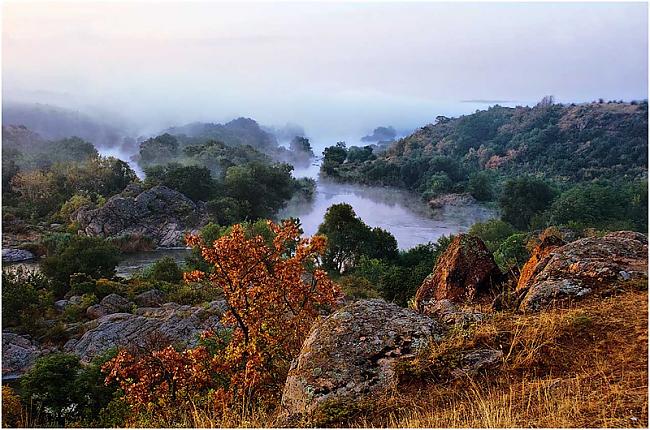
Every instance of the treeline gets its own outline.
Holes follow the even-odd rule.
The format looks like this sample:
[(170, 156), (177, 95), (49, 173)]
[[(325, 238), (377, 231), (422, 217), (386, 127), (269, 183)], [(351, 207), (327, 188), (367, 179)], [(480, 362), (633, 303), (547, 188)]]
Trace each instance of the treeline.
[[(644, 231), (647, 227), (644, 191), (647, 187), (647, 103), (602, 102), (583, 105), (560, 105), (546, 99), (533, 108), (525, 107), (509, 108), (497, 106), (458, 118), (437, 117), (435, 124), (425, 126), (411, 135), (396, 142), (384, 152), (375, 154), (371, 146), (347, 148), (343, 142), (325, 149), (321, 172), (332, 179), (404, 188), (420, 194), (422, 198), (435, 204), (435, 199), (446, 194), (469, 193), (478, 201), (499, 202), (509, 221), (520, 228), (533, 228), (561, 224), (573, 224), (601, 229), (623, 227)], [(533, 199), (507, 203), (512, 190), (519, 191)], [(580, 210), (571, 210), (568, 203), (582, 205)], [(513, 215), (517, 207), (521, 215)], [(528, 193), (527, 188), (537, 190)]]

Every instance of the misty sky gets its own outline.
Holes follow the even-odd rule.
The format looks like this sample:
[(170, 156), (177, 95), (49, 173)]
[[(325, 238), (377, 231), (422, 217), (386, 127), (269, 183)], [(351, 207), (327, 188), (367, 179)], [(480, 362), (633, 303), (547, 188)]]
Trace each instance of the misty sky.
[(90, 111), (112, 112), (148, 128), (198, 120), (221, 121), (248, 115), (264, 124), (281, 125), (289, 121), (303, 125), (312, 136), (360, 135), (381, 124), (410, 129), (431, 122), (437, 114), (456, 115), (488, 106), (475, 101), (499, 101), (503, 104), (532, 104), (548, 93), (565, 103), (602, 99), (647, 99), (647, 5), (642, 3), (500, 3), (352, 3), (248, 3), (102, 2), (44, 3), (16, 1), (3, 3), (2, 74), (4, 100), (43, 102)]

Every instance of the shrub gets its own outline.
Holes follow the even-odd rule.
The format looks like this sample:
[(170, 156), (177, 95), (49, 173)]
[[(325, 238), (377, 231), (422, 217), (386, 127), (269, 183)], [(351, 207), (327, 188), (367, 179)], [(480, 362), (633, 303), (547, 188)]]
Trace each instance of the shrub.
[(530, 226), (532, 218), (537, 214), (541, 213), (549, 207), (554, 197), (554, 192), (548, 184), (542, 180), (527, 176), (523, 176), (518, 178), (508, 180), (504, 185), (499, 202), (503, 220), (511, 224), (515, 227), (524, 230)]
[(98, 238), (82, 236), (73, 236), (57, 255), (50, 255), (41, 262), (41, 269), (44, 274), (65, 285), (69, 284), (71, 275), (77, 273), (84, 273), (93, 278), (104, 278), (113, 276), (115, 273), (115, 269), (120, 260), (119, 250), (102, 239)]
[(2, 274), (2, 322), (3, 326), (15, 326), (24, 325), (31, 326), (34, 322), (42, 319), (52, 307), (54, 286), (46, 277), (39, 273), (26, 270), (22, 268), (18, 268), (13, 272), (5, 269)]
[(145, 269), (143, 276), (144, 278), (159, 281), (163, 281), (171, 283), (179, 283), (183, 277), (183, 273), (176, 262), (172, 257), (167, 256), (160, 259)]
[(364, 299), (379, 298), (380, 296), (378, 292), (368, 280), (362, 277), (350, 275), (341, 278), (338, 282), (341, 289), (347, 297), (354, 299)]
[(478, 237), (484, 242), (488, 249), (492, 252), (496, 251), (503, 241), (515, 233), (515, 229), (510, 224), (498, 219), (494, 219), (483, 222), (475, 223), (470, 229), (468, 233)]
[(23, 408), (19, 397), (12, 388), (6, 385), (2, 385), (2, 428), (8, 428), (27, 427), (25, 421), (26, 414)]
[(510, 236), (504, 241), (500, 245), (494, 253), (494, 257), (495, 261), (502, 271), (506, 272), (519, 269), (527, 262), (530, 257), (530, 253), (526, 246), (529, 240), (529, 234), (517, 233)]

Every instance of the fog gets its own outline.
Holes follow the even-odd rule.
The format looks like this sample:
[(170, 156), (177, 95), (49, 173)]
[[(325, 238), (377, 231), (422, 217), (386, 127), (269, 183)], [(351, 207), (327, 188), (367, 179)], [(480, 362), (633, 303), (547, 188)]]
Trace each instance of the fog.
[(438, 115), (456, 116), (496, 103), (508, 105), (533, 104), (546, 94), (553, 94), (559, 102), (583, 102), (599, 99), (647, 99), (647, 4), (637, 3), (539, 3), (533, 4), (449, 3), (306, 3), (38, 2), (3, 2), (2, 61), (3, 104), (19, 102), (50, 104), (85, 114), (120, 131), (120, 138), (146, 136), (168, 127), (195, 121), (224, 122), (239, 116), (252, 117), (262, 125), (280, 130), (287, 124), (303, 129), (319, 149), (338, 140), (357, 140), (377, 127), (390, 125), (399, 130), (411, 130), (428, 123)]

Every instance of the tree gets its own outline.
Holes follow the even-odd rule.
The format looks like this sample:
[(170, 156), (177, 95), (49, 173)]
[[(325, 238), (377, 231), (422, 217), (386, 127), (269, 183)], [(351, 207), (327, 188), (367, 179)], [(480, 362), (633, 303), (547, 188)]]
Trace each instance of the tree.
[(321, 166), (321, 170), (328, 175), (336, 175), (336, 169), (343, 163), (344, 163), (347, 157), (347, 151), (346, 146), (344, 142), (338, 142), (335, 146), (331, 146), (326, 148), (323, 152), (323, 160)]
[(162, 185), (175, 190), (183, 194), (194, 201), (206, 201), (214, 194), (214, 185), (210, 172), (206, 167), (192, 166), (185, 166), (175, 163), (171, 163), (166, 166), (156, 166), (145, 169), (146, 181), (146, 185)]
[(299, 227), (289, 219), (278, 225), (269, 221), (267, 225), (272, 234), (271, 243), (261, 235), (248, 236), (243, 225), (234, 225), (230, 232), (211, 243), (206, 243), (198, 236), (188, 236), (188, 244), (199, 248), (206, 262), (213, 269), (208, 273), (195, 271), (184, 274), (187, 282), (203, 282), (206, 287), (222, 292), (227, 309), (222, 318), (223, 326), (232, 328), (226, 337), (207, 332), (200, 347), (180, 353), (169, 347), (140, 358), (126, 351), (121, 351), (116, 358), (105, 366), (109, 381), (115, 380), (120, 384), (129, 403), (137, 407), (145, 405), (153, 399), (169, 406), (177, 407), (185, 400), (207, 388), (213, 389), (213, 398), (236, 400), (238, 405), (247, 404), (254, 399), (265, 399), (276, 394), (284, 383), (292, 360), (296, 357), (311, 326), (321, 310), (334, 308), (340, 298), (339, 289), (317, 265), (326, 247), (326, 239), (321, 236), (301, 239)]
[(63, 246), (61, 252), (58, 254), (48, 256), (42, 261), (40, 266), (43, 273), (64, 285), (68, 285), (70, 279), (70, 275), (77, 273), (83, 273), (96, 279), (103, 278), (111, 278), (115, 273), (115, 269), (121, 258), (118, 249), (111, 245), (101, 238), (82, 236), (73, 236), (68, 243)]
[(60, 427), (65, 427), (66, 419), (72, 417), (76, 414), (74, 405), (79, 405), (81, 394), (77, 385), (77, 376), (81, 368), (79, 358), (74, 355), (62, 353), (53, 353), (37, 359), (34, 365), (21, 379), (21, 388), (22, 396), (26, 404), (35, 404), (38, 412), (48, 415), (55, 420)]
[(492, 219), (487, 221), (475, 223), (469, 230), (469, 234), (479, 237), (485, 244), (490, 251), (493, 252), (498, 248), (503, 241), (515, 233), (515, 229), (510, 224), (498, 219)]
[(295, 152), (304, 153), (313, 156), (313, 151), (309, 139), (301, 136), (295, 136), (291, 141), (289, 147), (290, 150)]
[(523, 176), (517, 178), (508, 180), (505, 184), (499, 201), (499, 205), (501, 210), (501, 218), (505, 221), (522, 230), (528, 229), (534, 216), (541, 213), (549, 207), (552, 202), (555, 194), (551, 188), (545, 181), (528, 176)]
[(144, 165), (150, 165), (166, 163), (177, 157), (179, 149), (179, 143), (176, 137), (167, 133), (144, 141), (140, 146), (140, 162)]
[(162, 281), (172, 283), (179, 283), (183, 278), (183, 273), (176, 262), (172, 257), (167, 256), (158, 260), (145, 270), (145, 276), (146, 278), (158, 281)]
[(331, 205), (327, 210), (325, 214), (323, 223), (319, 226), (318, 234), (327, 237), (327, 248), (324, 260), (324, 266), (331, 270), (335, 270), (340, 273), (344, 270), (355, 266), (360, 256), (367, 250), (366, 247), (371, 237), (371, 230), (356, 214), (351, 205), (344, 203)]
[(483, 171), (471, 175), (469, 179), (468, 190), (475, 199), (479, 201), (490, 201), (493, 196), (492, 186), (490, 176), (487, 172)]

